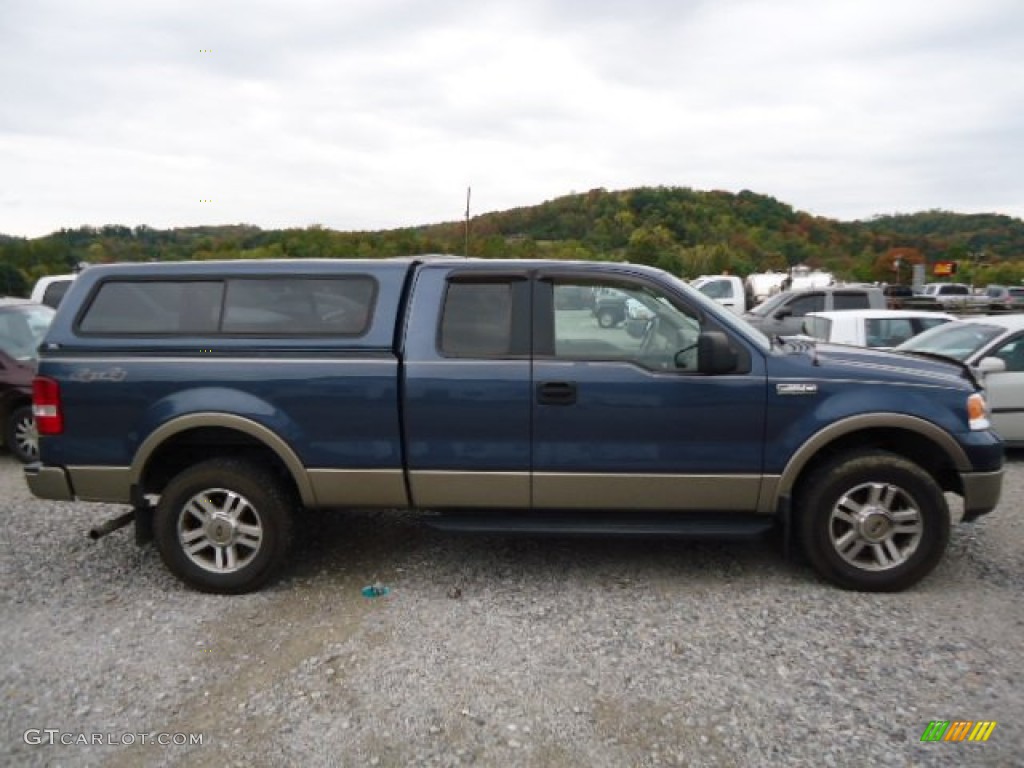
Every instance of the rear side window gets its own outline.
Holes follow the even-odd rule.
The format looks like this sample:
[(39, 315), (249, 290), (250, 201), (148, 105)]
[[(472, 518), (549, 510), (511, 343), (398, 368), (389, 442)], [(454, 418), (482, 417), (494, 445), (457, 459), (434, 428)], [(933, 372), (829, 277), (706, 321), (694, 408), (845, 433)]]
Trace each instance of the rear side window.
[(78, 328), (83, 334), (136, 335), (268, 335), (279, 336), (324, 335), (355, 336), (364, 334), (369, 326), (376, 295), (376, 282), (368, 276), (353, 276), (341, 278), (243, 278), (203, 281), (139, 280), (113, 280), (103, 283), (81, 319)]
[(71, 284), (72, 280), (56, 280), (48, 285), (44, 291), (41, 302), (46, 305), (55, 309), (58, 307)]
[(440, 329), (440, 346), (442, 354), (452, 357), (500, 357), (510, 355), (512, 348), (512, 310), (513, 304), (512, 285), (507, 282), (482, 283), (478, 282), (451, 282), (447, 287)]
[(717, 280), (708, 282), (700, 286), (699, 290), (710, 298), (714, 299), (733, 298), (733, 287), (731, 283), (727, 281)]
[(838, 310), (855, 309), (864, 309), (869, 308), (869, 300), (867, 294), (863, 293), (849, 293), (835, 292), (833, 295), (834, 309)]
[(266, 279), (228, 279), (221, 331), (226, 334), (298, 335), (333, 335), (354, 336), (364, 334), (368, 328), (376, 293), (375, 281), (367, 277), (321, 279), (302, 278)]
[(123, 335), (146, 334), (190, 334), (213, 333), (217, 331), (223, 286), (221, 281), (121, 281), (112, 280), (102, 284), (79, 323), (79, 331), (88, 334), (112, 334)]

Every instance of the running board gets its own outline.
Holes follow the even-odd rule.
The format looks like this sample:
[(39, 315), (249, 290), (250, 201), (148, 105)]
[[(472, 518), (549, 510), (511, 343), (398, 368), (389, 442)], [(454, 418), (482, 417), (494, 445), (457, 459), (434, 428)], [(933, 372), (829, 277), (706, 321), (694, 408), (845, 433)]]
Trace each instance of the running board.
[(422, 521), (432, 528), (449, 532), (571, 536), (657, 537), (664, 536), (700, 539), (742, 539), (758, 537), (772, 531), (776, 526), (776, 520), (771, 516), (728, 513), (701, 515), (690, 513), (566, 513), (562, 512), (542, 513), (483, 513), (443, 512), (424, 516)]

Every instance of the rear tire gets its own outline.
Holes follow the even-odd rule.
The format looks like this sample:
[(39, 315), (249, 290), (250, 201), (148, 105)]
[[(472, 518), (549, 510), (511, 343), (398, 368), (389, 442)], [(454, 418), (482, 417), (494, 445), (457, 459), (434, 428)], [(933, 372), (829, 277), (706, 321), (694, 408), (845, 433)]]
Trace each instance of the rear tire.
[(292, 514), (295, 505), (285, 487), (266, 466), (237, 459), (219, 458), (203, 462), (185, 470), (172, 479), (162, 493), (153, 518), (154, 539), (162, 559), (170, 571), (185, 583), (199, 591), (226, 594), (238, 594), (256, 590), (271, 579), (286, 558), (291, 539)]
[(24, 464), (39, 460), (39, 439), (35, 419), (30, 404), (16, 408), (11, 414), (5, 427), (4, 442), (14, 457)]
[(950, 537), (950, 514), (942, 491), (930, 475), (917, 465), (901, 456), (881, 451), (870, 451), (843, 455), (818, 469), (802, 483), (797, 498), (798, 529), (806, 557), (822, 577), (842, 588), (876, 592), (893, 592), (905, 589), (918, 582), (934, 569), (943, 556)]

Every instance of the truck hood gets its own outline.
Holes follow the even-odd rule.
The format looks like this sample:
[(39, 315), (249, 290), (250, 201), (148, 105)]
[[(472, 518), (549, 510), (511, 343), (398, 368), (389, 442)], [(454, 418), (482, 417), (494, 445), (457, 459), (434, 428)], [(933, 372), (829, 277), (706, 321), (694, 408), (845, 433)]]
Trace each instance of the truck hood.
[(905, 381), (913, 380), (923, 384), (946, 385), (951, 387), (981, 389), (980, 384), (970, 368), (959, 361), (938, 356), (893, 352), (802, 340), (788, 339), (773, 347), (789, 362), (809, 369), (804, 375), (833, 379), (850, 378), (865, 380)]

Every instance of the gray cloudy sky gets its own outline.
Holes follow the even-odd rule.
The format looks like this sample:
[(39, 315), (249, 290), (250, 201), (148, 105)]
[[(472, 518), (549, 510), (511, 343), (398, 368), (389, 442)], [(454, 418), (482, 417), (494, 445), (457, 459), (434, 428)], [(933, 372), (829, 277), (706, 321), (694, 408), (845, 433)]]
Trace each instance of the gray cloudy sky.
[(314, 224), (345, 230), (389, 228), (460, 219), (467, 185), (473, 187), (473, 213), (535, 204), (576, 191), (658, 185), (764, 193), (814, 214), (844, 219), (936, 208), (966, 212), (994, 211), (1024, 218), (1024, 1), (1010, 0), (434, 0), (0, 0), (0, 233), (36, 236), (64, 227), (111, 224), (170, 226), (249, 223), (268, 228)]

